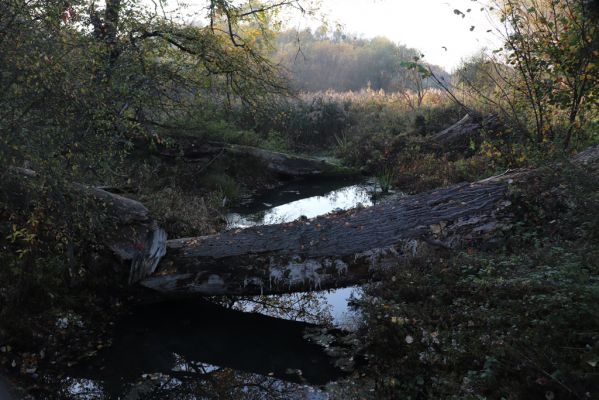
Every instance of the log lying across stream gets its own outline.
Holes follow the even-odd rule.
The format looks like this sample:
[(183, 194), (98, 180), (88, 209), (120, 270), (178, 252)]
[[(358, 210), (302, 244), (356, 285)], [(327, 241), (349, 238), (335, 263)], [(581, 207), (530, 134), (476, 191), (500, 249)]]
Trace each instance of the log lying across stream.
[(289, 223), (254, 227), (203, 237), (171, 240), (167, 242), (167, 253), (154, 275), (142, 281), (142, 285), (169, 294), (236, 295), (267, 294), (322, 289), (358, 284), (366, 281), (376, 269), (394, 265), (399, 261), (418, 252), (422, 242), (451, 249), (466, 242), (488, 239), (498, 231), (510, 225), (509, 214), (504, 212), (510, 204), (506, 196), (508, 183), (501, 180), (472, 184), (463, 184), (414, 196), (390, 199), (381, 204), (369, 208), (324, 216), (305, 221), (300, 220)]
[[(465, 183), (412, 196), (391, 198), (376, 206), (287, 223), (234, 230), (211, 236), (171, 240), (167, 242), (167, 250), (155, 273), (140, 282), (144, 286), (169, 295), (248, 295), (271, 294), (332, 288), (363, 283), (383, 269), (393, 267), (414, 256), (427, 246), (455, 249), (483, 241), (492, 241), (514, 223), (509, 192), (510, 186), (523, 187), (535, 172), (526, 170), (510, 172), (474, 183)], [(586, 165), (599, 159), (599, 146), (578, 155), (571, 162)]]

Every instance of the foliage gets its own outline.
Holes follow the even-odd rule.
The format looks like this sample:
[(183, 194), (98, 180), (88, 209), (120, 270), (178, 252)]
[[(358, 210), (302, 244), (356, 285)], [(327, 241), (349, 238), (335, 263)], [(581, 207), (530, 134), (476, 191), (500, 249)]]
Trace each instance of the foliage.
[[(502, 10), (502, 18), (513, 31), (506, 39), (508, 62), (516, 68), (525, 91), (525, 96), (532, 110), (535, 120), (536, 141), (540, 144), (545, 138), (561, 140), (568, 149), (573, 135), (580, 134), (581, 122), (579, 118), (586, 108), (596, 103), (599, 68), (599, 30), (593, 18), (586, 13), (586, 2), (581, 0), (567, 1), (534, 1), (517, 3), (508, 0)], [(559, 118), (566, 120), (561, 123), (550, 117), (554, 110), (558, 112)]]
[[(590, 2), (583, 0), (504, 0), (494, 5), (503, 23), (504, 48), (469, 59), (452, 75), (423, 61), (420, 52), (382, 38), (364, 39), (328, 29), (279, 32), (281, 6), (303, 8), (299, 0), (249, 2), (203, 1), (204, 25), (185, 24), (159, 0), (153, 8), (138, 0), (104, 0), (98, 8), (93, 0), (2, 0), (0, 4), (0, 203), (0, 340), (27, 349), (55, 334), (55, 319), (71, 310), (103, 314), (100, 303), (120, 304), (112, 296), (123, 280), (98, 240), (114, 224), (105, 206), (81, 196), (73, 182), (114, 187), (144, 202), (171, 236), (213, 234), (222, 222), (219, 211), (249, 188), (265, 187), (270, 179), (262, 164), (219, 158), (205, 164), (159, 159), (157, 149), (168, 149), (174, 136), (181, 133), (201, 139), (261, 146), (276, 150), (335, 153), (347, 163), (378, 176), (380, 187), (416, 192), (463, 181), (472, 181), (509, 168), (541, 164), (563, 151), (599, 141), (599, 34)], [(373, 394), (390, 398), (584, 398), (597, 394), (599, 316), (595, 308), (599, 297), (597, 188), (587, 186), (596, 176), (549, 170), (523, 193), (513, 193), (517, 221), (504, 247), (453, 255), (441, 254), (400, 268), (380, 285), (373, 285), (361, 303), (365, 323), (354, 339), (366, 361), (365, 375), (340, 390), (364, 399)], [(491, 136), (482, 132), (462, 154), (424, 154), (425, 136), (443, 129), (463, 116), (464, 110), (501, 114), (508, 126)], [(289, 297), (273, 302), (264, 298), (250, 299), (255, 310), (321, 321), (326, 309), (310, 314), (319, 296)], [(290, 97), (286, 79), (301, 94)], [(251, 378), (257, 385), (269, 380)]]
[(487, 7), (490, 13), (497, 15), (503, 25), (495, 32), (504, 39), (504, 46), (488, 55), (480, 55), (464, 64), (458, 72), (458, 81), (467, 86), (467, 92), (475, 99), (502, 112), (511, 124), (514, 135), (513, 141), (533, 143), (537, 148), (551, 146), (560, 150), (569, 150), (572, 146), (579, 147), (597, 139), (592, 128), (597, 122), (597, 98), (599, 69), (599, 30), (596, 23), (596, 14), (592, 9), (592, 3), (584, 0), (506, 0), (492, 3), (492, 7)]
[[(200, 120), (207, 116), (214, 121), (223, 120), (218, 112), (239, 101), (250, 107), (260, 99), (286, 91), (277, 67), (264, 56), (271, 35), (266, 23), (284, 6), (299, 5), (299, 1), (232, 4), (227, 1), (205, 1), (206, 26), (186, 24), (175, 13), (167, 13), (160, 1), (154, 8), (135, 0), (105, 0), (100, 3), (88, 0), (7, 0), (0, 2), (0, 161), (3, 167), (0, 183), (0, 255), (4, 264), (0, 274), (0, 317), (2, 330), (20, 311), (44, 312), (46, 306), (68, 306), (70, 300), (83, 293), (90, 297), (95, 296), (95, 290), (85, 291), (86, 279), (98, 284), (103, 279), (92, 272), (102, 267), (97, 256), (101, 250), (95, 237), (111, 227), (103, 205), (91, 204), (72, 190), (73, 182), (116, 187), (130, 186), (136, 169), (147, 171), (141, 157), (131, 156), (132, 150), (147, 149), (168, 142), (168, 135), (182, 128), (177, 122), (189, 122), (189, 114)], [(233, 198), (236, 194), (236, 185), (222, 177), (217, 188)], [(184, 206), (189, 199), (197, 199), (193, 194), (181, 194), (171, 205)], [(235, 129), (212, 122), (203, 124), (216, 132)], [(29, 179), (19, 175), (20, 167), (34, 171), (35, 178)], [(159, 189), (157, 203), (164, 199), (168, 186)], [(242, 142), (246, 135), (238, 130), (230, 134)], [(171, 217), (161, 204), (155, 207), (167, 219)], [(190, 222), (202, 223), (202, 216), (195, 216)], [(205, 229), (202, 225), (181, 230)], [(191, 124), (184, 129), (198, 129)], [(104, 271), (104, 276), (117, 276)]]
[[(33, 337), (32, 326), (38, 322), (35, 317), (39, 315), (53, 315), (64, 307), (80, 307), (88, 303), (86, 299), (77, 299), (81, 291), (96, 291), (109, 286), (118, 286), (124, 277), (119, 273), (106, 274), (104, 261), (100, 256), (103, 250), (98, 239), (105, 231), (111, 229), (113, 222), (102, 204), (83, 196), (76, 190), (58, 191), (51, 181), (44, 181), (43, 177), (27, 176), (9, 172), (2, 175), (2, 184), (7, 190), (0, 191), (0, 258), (3, 262), (0, 271), (0, 338), (4, 343), (8, 338), (27, 348), (40, 340)], [(65, 212), (66, 207), (70, 207), (69, 212)], [(31, 318), (22, 318), (27, 314)]]
[(221, 196), (213, 193), (209, 199), (197, 194), (195, 195), (175, 187), (165, 187), (147, 194), (138, 195), (140, 199), (148, 208), (156, 218), (160, 225), (167, 233), (168, 237), (184, 237), (201, 236), (216, 233), (215, 227), (217, 219), (216, 211), (220, 208)]
[(412, 107), (417, 94), (411, 92), (405, 93), (389, 93), (367, 89), (359, 92), (337, 92), (331, 91), (312, 93), (304, 93), (294, 98), (282, 97), (272, 99), (261, 107), (261, 111), (255, 112), (242, 106), (233, 108), (233, 116), (236, 125), (255, 132), (261, 146), (276, 138), (277, 147), (309, 151), (335, 151), (349, 164), (363, 166), (374, 156), (367, 155), (368, 149), (361, 149), (361, 142), (368, 143), (387, 142), (402, 133), (424, 135), (441, 130), (448, 125), (448, 120), (456, 119), (460, 114), (458, 109), (447, 102), (440, 90), (428, 89), (420, 108), (416, 109)]
[[(508, 234), (504, 247), (478, 251), (471, 249), (456, 255), (430, 254), (429, 258), (417, 260), (393, 270), (380, 285), (371, 285), (359, 306), (366, 320), (357, 336), (362, 344), (356, 348), (366, 360), (364, 387), (374, 387), (376, 398), (462, 398), (483, 399), (556, 398), (594, 398), (599, 392), (597, 384), (599, 317), (595, 305), (599, 298), (599, 274), (596, 208), (599, 200), (597, 187), (582, 170), (545, 170), (534, 185), (514, 195), (519, 224)], [(354, 382), (351, 398), (363, 398), (370, 395), (355, 388), (362, 386)], [(555, 201), (547, 202), (549, 196)]]
[(499, 169), (494, 163), (495, 159), (484, 154), (480, 154), (467, 158), (450, 159), (447, 155), (438, 156), (434, 154), (422, 154), (418, 149), (418, 144), (407, 147), (396, 159), (395, 162), (394, 185), (405, 192), (416, 193), (462, 182), (469, 182), (476, 181), (494, 174)]

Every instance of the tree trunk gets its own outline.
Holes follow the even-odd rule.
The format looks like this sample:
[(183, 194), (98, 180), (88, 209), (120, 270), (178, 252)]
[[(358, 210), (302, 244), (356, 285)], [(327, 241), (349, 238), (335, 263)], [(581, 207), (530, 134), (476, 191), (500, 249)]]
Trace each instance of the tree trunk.
[[(395, 197), (375, 206), (288, 223), (232, 230), (216, 235), (167, 241), (166, 255), (153, 275), (140, 283), (144, 286), (171, 295), (259, 295), (333, 288), (363, 283), (384, 269), (394, 267), (432, 247), (450, 249), (457, 249), (500, 240), (502, 233), (514, 224), (510, 187), (523, 188), (536, 174), (530, 170), (520, 170), (472, 183), (466, 183), (407, 197)], [(589, 165), (599, 160), (599, 146), (579, 154), (572, 159), (572, 163)]]
[(187, 136), (174, 137), (176, 144), (175, 148), (167, 148), (161, 149), (160, 154), (167, 157), (182, 157), (189, 161), (198, 161), (206, 160), (206, 157), (214, 156), (223, 153), (232, 157), (245, 157), (255, 159), (262, 163), (267, 170), (277, 175), (288, 177), (324, 177), (356, 174), (356, 171), (329, 162), (324, 160), (311, 157), (293, 155), (261, 149), (256, 147), (204, 141), (199, 138)]
[(409, 197), (391, 199), (373, 207), (319, 217), (311, 220), (256, 227), (203, 237), (171, 240), (167, 242), (167, 253), (155, 274), (141, 282), (144, 286), (169, 294), (236, 295), (247, 295), (277, 293), (323, 289), (359, 284), (367, 280), (379, 269), (388, 267), (417, 254), (426, 244), (438, 247), (455, 248), (471, 242), (491, 239), (500, 231), (510, 226), (509, 200), (507, 194), (509, 184), (503, 178), (474, 184), (463, 184)]
[(136, 283), (153, 273), (166, 252), (166, 244), (167, 238), (166, 233), (151, 216), (149, 210), (140, 202), (97, 188), (90, 187), (79, 184), (74, 184), (75, 189), (90, 197), (102, 207), (104, 212), (112, 218), (114, 223), (101, 234), (103, 242), (121, 261), (131, 261), (129, 277), (129, 284)]
[(496, 115), (489, 115), (479, 120), (477, 120), (468, 114), (458, 122), (442, 131), (432, 135), (428, 138), (427, 143), (433, 150), (464, 150), (468, 148), (470, 141), (476, 139), (483, 129), (493, 131), (498, 127), (499, 123), (498, 119)]

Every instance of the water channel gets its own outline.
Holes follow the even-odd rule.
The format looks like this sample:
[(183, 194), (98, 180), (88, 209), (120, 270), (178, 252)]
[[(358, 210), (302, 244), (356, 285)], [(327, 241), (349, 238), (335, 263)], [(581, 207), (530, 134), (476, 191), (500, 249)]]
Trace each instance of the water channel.
[[(231, 299), (180, 300), (142, 306), (116, 324), (113, 345), (77, 366), (62, 380), (62, 397), (76, 399), (263, 399), (328, 399), (325, 385), (343, 376), (343, 371), (337, 367), (321, 346), (304, 339), (306, 329), (325, 326), (334, 329), (352, 330), (358, 326), (360, 315), (351, 308), (351, 300), (361, 296), (361, 288), (351, 287), (329, 291)], [(374, 181), (321, 180), (314, 182), (291, 182), (271, 192), (242, 203), (227, 215), (227, 229), (237, 229), (257, 225), (287, 222), (300, 218), (308, 218), (352, 208), (372, 206), (376, 193)]]

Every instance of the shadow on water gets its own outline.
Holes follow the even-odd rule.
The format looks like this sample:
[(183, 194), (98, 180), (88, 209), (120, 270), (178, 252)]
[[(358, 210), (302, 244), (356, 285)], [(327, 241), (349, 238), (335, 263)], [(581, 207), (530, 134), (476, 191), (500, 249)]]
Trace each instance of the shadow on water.
[[(212, 380), (226, 368), (241, 372), (236, 379), (249, 372), (252, 382), (259, 376), (271, 382), (279, 381), (277, 389), (286, 386), (284, 381), (319, 386), (341, 377), (341, 371), (334, 367), (330, 358), (326, 355), (321, 347), (303, 338), (305, 329), (314, 325), (228, 309), (203, 301), (182, 301), (178, 300), (141, 307), (116, 325), (113, 345), (85, 363), (78, 365), (69, 375), (74, 378), (97, 382), (108, 398), (123, 398), (124, 394), (130, 392), (132, 384), (145, 375), (160, 374), (161, 378), (170, 377), (173, 390), (181, 390), (182, 384), (201, 381), (210, 376)], [(79, 381), (79, 391), (85, 385)]]

